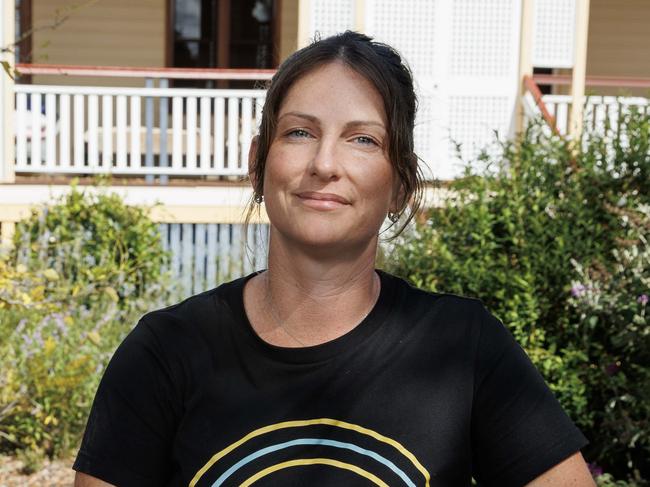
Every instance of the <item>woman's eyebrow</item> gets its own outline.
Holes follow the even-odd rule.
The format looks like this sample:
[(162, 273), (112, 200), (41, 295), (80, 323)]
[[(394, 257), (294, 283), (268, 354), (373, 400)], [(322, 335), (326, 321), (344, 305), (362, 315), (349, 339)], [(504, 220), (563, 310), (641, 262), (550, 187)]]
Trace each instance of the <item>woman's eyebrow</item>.
[(380, 128), (384, 131), (386, 131), (386, 128), (384, 124), (380, 122), (369, 120), (368, 121), (364, 120), (359, 120), (355, 121), (351, 121), (347, 123), (346, 122), (345, 128), (348, 129), (357, 127), (368, 126), (375, 126)]
[(293, 117), (305, 119), (313, 123), (319, 123), (319, 119), (317, 117), (302, 112), (298, 112), (292, 111), (293, 112), (289, 112), (285, 113), (278, 117), (278, 121), (279, 121), (286, 117)]
[[(353, 128), (364, 126), (375, 126), (380, 128), (386, 132), (386, 128), (384, 124), (380, 122), (371, 120), (355, 120), (346, 123), (345, 126), (346, 130)], [(294, 117), (304, 119), (312, 123), (320, 125), (320, 120), (316, 116), (308, 114), (303, 112), (291, 111), (292, 112), (287, 112), (278, 117), (278, 121), (279, 121), (286, 117)]]

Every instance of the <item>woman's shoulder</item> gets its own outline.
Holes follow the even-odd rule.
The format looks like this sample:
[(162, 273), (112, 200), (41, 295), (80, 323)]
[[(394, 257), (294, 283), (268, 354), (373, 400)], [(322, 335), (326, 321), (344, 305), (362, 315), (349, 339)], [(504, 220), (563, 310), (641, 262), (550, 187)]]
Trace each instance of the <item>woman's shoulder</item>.
[(503, 324), (488, 308), (482, 298), (438, 290), (434, 291), (421, 288), (400, 277), (384, 273), (386, 277), (391, 280), (396, 291), (395, 310), (398, 321), (406, 323), (409, 328), (417, 324), (419, 329), (436, 336), (438, 341), (444, 338), (449, 343), (468, 343), (467, 340), (478, 346), (479, 341), (485, 341), (487, 336), (489, 341), (496, 340), (501, 341), (508, 338), (509, 332)]
[(169, 335), (184, 334), (191, 330), (199, 331), (207, 325), (213, 326), (230, 313), (246, 280), (253, 275), (249, 275), (221, 284), (217, 287), (188, 297), (176, 303), (157, 309), (148, 312), (141, 317), (138, 326), (144, 327), (156, 335), (163, 334)]
[(425, 307), (429, 309), (436, 308), (442, 308), (448, 313), (452, 313), (456, 312), (460, 314), (474, 313), (472, 314), (487, 312), (487, 308), (481, 298), (475, 297), (437, 290), (435, 291), (421, 287), (400, 276), (383, 271), (379, 271), (384, 279), (391, 282), (391, 286), (395, 288), (400, 295), (399, 298), (410, 307)]

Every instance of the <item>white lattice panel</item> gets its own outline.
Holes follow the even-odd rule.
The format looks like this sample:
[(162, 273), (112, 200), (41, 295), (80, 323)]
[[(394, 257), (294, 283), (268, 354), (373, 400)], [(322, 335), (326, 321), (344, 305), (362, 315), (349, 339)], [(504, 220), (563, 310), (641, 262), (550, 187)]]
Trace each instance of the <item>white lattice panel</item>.
[(447, 139), (445, 143), (445, 163), (439, 170), (440, 178), (447, 179), (461, 174), (462, 164), (456, 158), (456, 144), (460, 145), (462, 160), (473, 161), (482, 149), (488, 149), (493, 142), (496, 131), (502, 139), (511, 135), (518, 81), (519, 40), (520, 30), (521, 0), (453, 0), (450, 14), (450, 51), (448, 59), (448, 72), (444, 94), (444, 117), (447, 121)]
[(430, 77), (435, 75), (439, 65), (435, 35), (436, 15), (437, 0), (411, 0), (401, 5), (392, 0), (367, 0), (366, 7), (366, 32), (373, 37), (394, 47), (405, 57), (414, 73), (419, 77)]
[[(509, 96), (454, 96), (449, 99), (450, 123), (450, 134), (453, 142), (461, 145), (461, 156), (464, 160), (471, 159), (477, 156), (481, 150), (488, 148), (494, 141), (495, 132), (498, 133), (500, 140), (509, 135), (511, 109)], [(456, 156), (453, 144), (450, 148), (450, 156)]]
[(419, 103), (415, 129), (415, 151), (426, 164), (423, 169), (427, 177), (438, 177), (434, 169), (440, 165), (441, 154), (444, 147), (443, 136), (446, 132), (446, 121), (442, 118), (444, 101), (441, 97), (440, 88), (446, 69), (445, 61), (448, 47), (448, 9), (445, 4), (447, 0), (409, 0), (405, 2), (396, 2), (392, 0), (365, 0), (365, 31), (376, 40), (387, 43), (398, 51), (412, 70)]
[(440, 116), (444, 110), (442, 110), (443, 102), (437, 96), (429, 95), (419, 95), (419, 103), (414, 132), (415, 148), (416, 153), (425, 163), (422, 167), (424, 173), (427, 178), (440, 178), (439, 169), (445, 163), (441, 159), (441, 157), (446, 159), (446, 154), (442, 153), (440, 149), (445, 146), (444, 139), (444, 135), (445, 131)]
[(354, 29), (355, 0), (311, 0), (311, 19), (310, 30), (312, 38), (317, 32), (321, 37), (325, 37), (348, 30)]
[(513, 7), (513, 0), (454, 0), (452, 16), (452, 42), (450, 74), (454, 76), (484, 76), (493, 77), (507, 75), (511, 69), (511, 60), (517, 47), (512, 41), (513, 21), (517, 20), (509, 14)]
[(574, 59), (575, 13), (575, 0), (534, 0), (533, 48), (533, 54), (532, 58), (533, 66), (553, 68), (573, 68)]

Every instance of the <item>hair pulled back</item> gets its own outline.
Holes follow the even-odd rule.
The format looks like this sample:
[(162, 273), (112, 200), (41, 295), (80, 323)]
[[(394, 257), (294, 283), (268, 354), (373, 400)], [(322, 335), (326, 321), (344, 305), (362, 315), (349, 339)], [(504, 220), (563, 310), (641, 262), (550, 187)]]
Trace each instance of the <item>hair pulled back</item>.
[[(421, 205), (423, 190), (423, 178), (414, 149), (414, 128), (417, 100), (414, 90), (412, 74), (396, 50), (361, 33), (348, 31), (318, 40), (294, 53), (282, 63), (268, 85), (258, 137), (256, 154), (250, 169), (254, 183), (254, 198), (264, 194), (264, 175), (267, 156), (276, 132), (278, 116), (282, 104), (289, 90), (296, 81), (315, 69), (336, 61), (341, 62), (361, 75), (374, 86), (382, 98), (388, 123), (388, 156), (401, 185), (401, 199), (398, 203), (397, 217), (407, 216), (399, 219), (402, 223), (392, 238), (397, 236), (411, 220)], [(253, 206), (250, 206), (247, 218), (248, 222)]]

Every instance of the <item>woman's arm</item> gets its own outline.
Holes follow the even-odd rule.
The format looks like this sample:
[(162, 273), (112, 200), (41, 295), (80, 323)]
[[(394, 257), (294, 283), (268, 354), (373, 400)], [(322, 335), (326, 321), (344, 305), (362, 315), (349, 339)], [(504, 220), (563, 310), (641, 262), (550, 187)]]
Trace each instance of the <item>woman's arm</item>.
[(77, 472), (75, 476), (74, 487), (115, 487), (113, 485), (91, 476), (80, 472)]
[(550, 486), (557, 487), (593, 487), (596, 485), (580, 452), (578, 452), (544, 473), (528, 484), (526, 487), (546, 487)]

